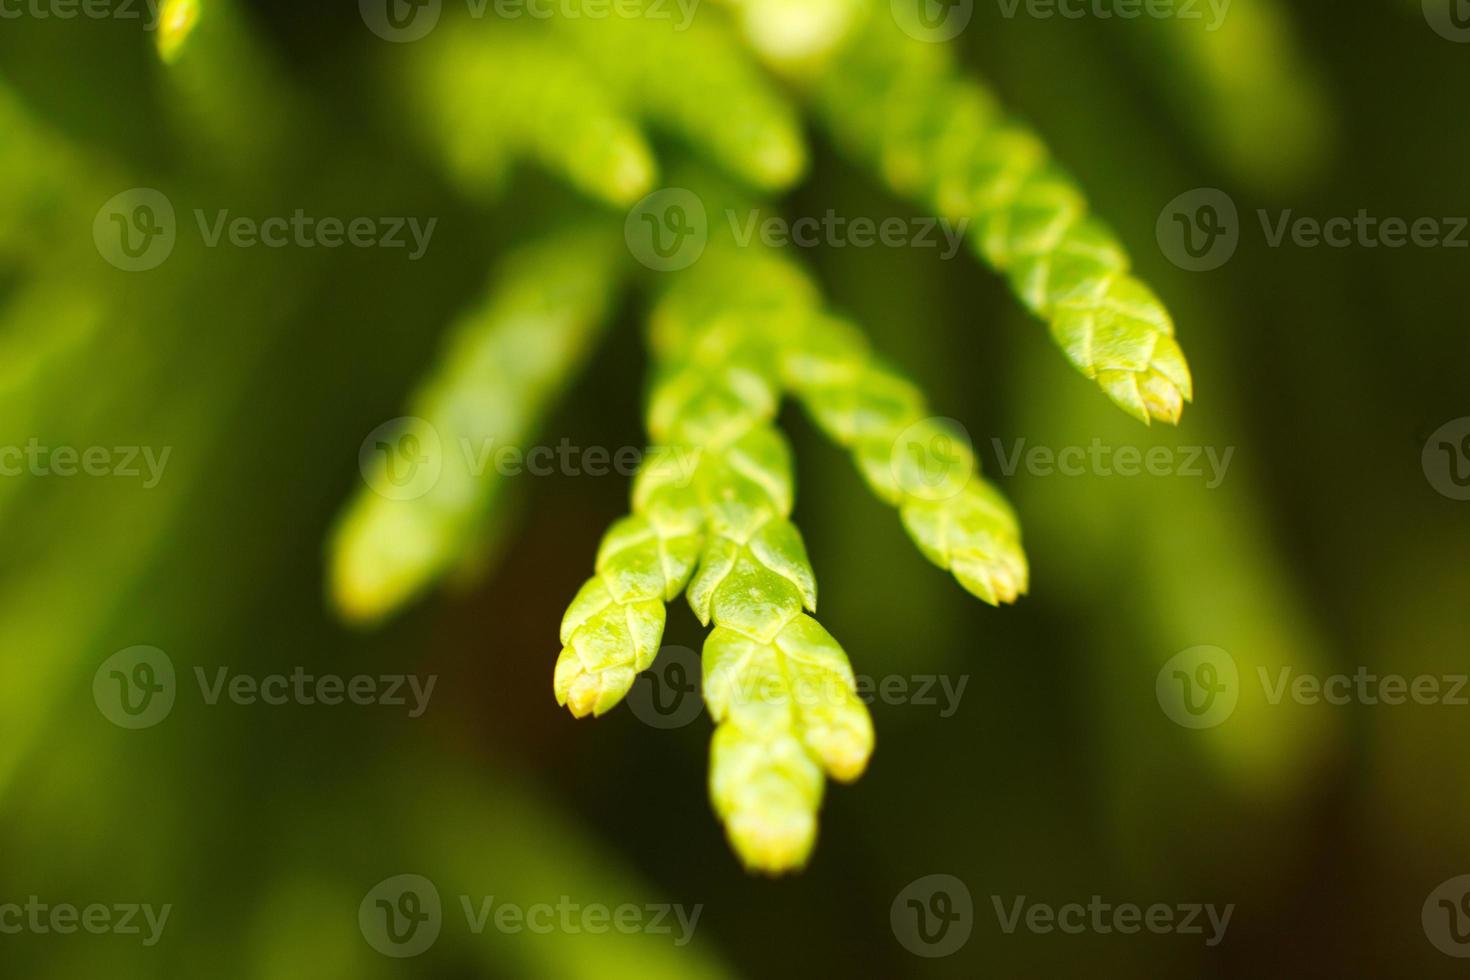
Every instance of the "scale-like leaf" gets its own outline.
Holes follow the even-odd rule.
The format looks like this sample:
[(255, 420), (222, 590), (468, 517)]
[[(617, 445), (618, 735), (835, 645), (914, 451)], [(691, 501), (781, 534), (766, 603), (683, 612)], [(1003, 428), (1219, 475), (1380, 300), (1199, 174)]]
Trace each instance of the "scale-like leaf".
[(1191, 376), (1168, 313), (1157, 297), (1131, 273), (1127, 254), (1109, 230), (1090, 214), (1085, 197), (1030, 130), (1008, 118), (984, 88), (961, 77), (951, 66), (942, 47), (908, 37), (887, 17), (870, 16), (819, 77), (814, 89), (815, 106), (842, 143), (875, 164), (893, 189), (956, 221), (968, 220), (974, 248), (987, 263), (1007, 275), (1017, 296), (1046, 323), (1069, 360), (1127, 412), (1144, 421), (1176, 422), (1192, 391)]

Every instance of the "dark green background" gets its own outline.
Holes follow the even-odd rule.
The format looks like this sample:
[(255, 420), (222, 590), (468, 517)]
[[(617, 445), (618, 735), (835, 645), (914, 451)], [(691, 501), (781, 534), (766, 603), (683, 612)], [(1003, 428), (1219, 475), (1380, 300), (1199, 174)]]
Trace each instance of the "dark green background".
[[(969, 432), (1023, 520), (1034, 587), (1014, 609), (987, 609), (922, 559), (842, 457), (793, 412), (783, 418), (797, 448), (800, 522), (821, 584), (823, 617), (862, 674), (969, 675), (959, 712), (876, 703), (877, 754), (859, 784), (829, 788), (816, 855), (806, 873), (774, 882), (742, 873), (706, 800), (707, 721), (658, 732), (623, 711), (575, 724), (550, 696), (557, 624), (628, 489), (619, 477), (525, 479), (497, 570), (466, 588), (438, 593), (376, 633), (342, 628), (323, 602), (323, 545), (337, 509), (358, 486), (358, 443), (400, 408), (453, 314), (476, 297), (497, 251), (569, 204), (569, 193), (528, 172), (499, 208), (465, 203), (414, 145), (393, 101), (395, 52), (365, 30), (353, 4), (258, 3), (248, 12), (291, 83), (246, 130), (268, 134), (295, 111), (323, 121), (270, 180), (200, 157), (174, 125), (150, 40), (126, 22), (0, 20), (0, 78), (90, 159), (99, 189), (0, 268), (0, 301), (40, 272), (104, 284), (103, 326), (72, 348), (49, 318), (0, 336), (0, 350), (62, 349), (23, 406), (0, 406), (0, 443), (173, 445), (169, 476), (155, 492), (102, 481), (6, 478), (0, 496), (0, 900), (172, 902), (175, 910), (158, 948), (121, 937), (0, 937), (0, 974), (11, 976), (519, 976), (537, 971), (531, 938), (447, 931), (432, 953), (402, 964), (376, 957), (356, 934), (356, 902), (379, 879), (408, 870), (526, 904), (570, 893), (590, 900), (700, 902), (699, 962), (749, 976), (1451, 976), (1462, 968), (1427, 942), (1419, 910), (1435, 885), (1470, 870), (1470, 707), (1253, 704), (1208, 733), (1174, 726), (1155, 702), (1155, 672), (1174, 653), (1201, 643), (1315, 672), (1451, 674), (1467, 671), (1470, 505), (1436, 494), (1419, 462), (1431, 431), (1470, 412), (1467, 249), (1268, 248), (1254, 214), (1468, 216), (1470, 49), (1431, 32), (1415, 2), (1284, 6), (1297, 45), (1288, 64), (1248, 42), (1219, 53), (1242, 127), (1181, 61), (1170, 23), (1008, 19), (983, 2), (958, 44), (971, 67), (1046, 137), (1175, 314), (1197, 387), (1177, 433), (1133, 423), (1072, 371), (995, 275), (966, 255), (946, 263), (921, 250), (815, 250), (808, 258), (832, 297)], [(372, 250), (179, 250), (163, 268), (136, 277), (109, 268), (91, 248), (90, 217), (108, 194), (138, 185), (165, 187), (180, 204), (258, 214), (417, 214), (441, 219), (423, 262)], [(91, 674), (110, 653), (137, 643), (165, 649), (178, 668), (438, 674), (433, 706), (420, 721), (388, 709), (206, 705), (185, 696), (162, 726), (125, 733), (97, 713)], [(990, 899), (1111, 901), (1235, 903), (1226, 942), (1207, 950), (1199, 937), (1003, 934)], [(542, 443), (642, 445), (640, 304), (632, 299), (584, 376), (544, 429)], [(1182, 479), (999, 476), (990, 439), (1039, 445), (1209, 445), (1236, 449), (1221, 489)], [(1168, 200), (1201, 185), (1227, 190), (1245, 220), (1239, 252), (1220, 270), (1188, 274), (1160, 254), (1153, 225)], [(910, 881), (935, 872), (960, 876), (975, 900), (974, 931), (962, 952), (933, 962), (907, 953), (889, 927), (889, 904)], [(788, 214), (909, 215), (814, 131), (815, 163)], [(1309, 126), (1249, 132), (1285, 98), (1258, 78), (1278, 76), (1315, 89)], [(679, 602), (667, 641), (697, 649), (702, 631)], [(621, 977), (641, 955), (610, 943), (602, 973)]]

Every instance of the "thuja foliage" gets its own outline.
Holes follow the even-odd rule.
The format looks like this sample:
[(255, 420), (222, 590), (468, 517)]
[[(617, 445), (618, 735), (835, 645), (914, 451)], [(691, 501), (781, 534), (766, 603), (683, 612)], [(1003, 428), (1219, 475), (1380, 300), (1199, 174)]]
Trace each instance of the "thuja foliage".
[[(588, 579), (566, 610), (553, 677), (555, 699), (578, 718), (612, 710), (658, 655), (669, 604), (683, 597), (709, 632), (703, 650), (704, 695), (714, 722), (708, 787), (737, 855), (750, 868), (776, 874), (801, 867), (812, 853), (826, 777), (848, 782), (862, 775), (874, 748), (874, 729), (842, 647), (817, 616), (817, 578), (793, 519), (792, 454), (774, 419), (789, 395), (851, 456), (861, 480), (894, 510), (919, 550), (985, 603), (1008, 604), (1027, 590), (1029, 573), (1015, 516), (960, 436), (936, 420), (920, 388), (872, 349), (859, 327), (833, 311), (796, 260), (757, 245), (740, 245), (712, 226), (705, 254), (688, 269), (651, 275), (633, 263), (618, 233), (630, 205), (663, 186), (694, 187), (706, 203), (753, 205), (800, 182), (810, 150), (800, 122), (808, 117), (848, 156), (916, 205), (968, 223), (976, 257), (1008, 279), (1019, 301), (1044, 323), (1067, 358), (1123, 410), (1143, 421), (1176, 422), (1192, 393), (1189, 371), (1163, 303), (1130, 272), (1127, 254), (1036, 134), (1004, 112), (988, 89), (957, 70), (944, 46), (915, 39), (894, 20), (887, 0), (749, 1), (701, 11), (687, 27), (656, 17), (443, 23), (427, 41), (394, 49), (395, 88), (420, 139), (465, 194), (495, 200), (518, 164), (538, 166), (582, 193), (581, 216), (534, 229), (495, 274), (485, 297), (464, 312), (405, 410), (440, 433), (443, 475), (427, 493), (400, 500), (365, 489), (348, 504), (330, 545), (331, 595), (346, 618), (377, 622), (429, 588), (465, 558), (496, 514), (502, 478), (459, 471), (449, 459), (464, 440), (527, 440), (597, 341), (603, 322), (626, 288), (643, 297), (651, 376), (644, 419), (651, 440), (695, 462), (689, 468), (650, 458), (634, 479), (628, 514), (606, 531)], [(165, 57), (187, 64), (192, 24), (206, 24), (220, 3), (178, 3), (178, 29), (159, 41)], [(668, 163), (688, 157), (675, 180)]]

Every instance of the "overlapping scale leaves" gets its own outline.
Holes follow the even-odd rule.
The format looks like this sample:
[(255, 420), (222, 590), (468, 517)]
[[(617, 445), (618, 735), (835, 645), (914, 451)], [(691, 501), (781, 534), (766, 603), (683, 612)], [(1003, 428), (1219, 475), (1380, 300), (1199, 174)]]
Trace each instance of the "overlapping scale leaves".
[[(557, 697), (577, 714), (600, 713), (627, 692), (637, 671), (650, 665), (663, 624), (663, 602), (687, 586), (688, 601), (702, 623), (713, 626), (704, 653), (705, 693), (716, 728), (711, 754), (711, 797), (738, 854), (749, 867), (773, 873), (803, 866), (815, 841), (824, 772), (843, 781), (859, 777), (873, 749), (873, 728), (841, 646), (811, 617), (816, 601), (815, 577), (799, 533), (790, 519), (794, 496), (789, 448), (772, 423), (780, 398), (780, 355), (771, 328), (783, 309), (804, 310), (813, 297), (801, 276), (743, 280), (739, 298), (731, 295), (730, 270), (713, 261), (684, 274), (653, 311), (650, 334), (658, 372), (647, 409), (650, 434), (657, 445), (698, 457), (687, 487), (661, 489), (679, 497), (679, 549), (672, 563), (656, 532), (645, 545), (623, 548), (605, 543), (597, 571), (568, 611), (555, 681)], [(643, 537), (654, 501), (640, 473), (633, 516), (609, 532), (609, 542)]]
[(959, 435), (938, 479), (930, 460), (908, 454), (909, 445), (927, 452), (950, 433), (936, 427), (918, 390), (872, 355), (858, 330), (823, 313), (820, 293), (801, 269), (772, 250), (717, 242), (667, 289), (650, 318), (650, 340), (657, 371), (646, 414), (654, 443), (698, 460), (685, 481), (639, 474), (631, 515), (608, 532), (591, 578), (568, 610), (555, 677), (557, 699), (578, 715), (604, 713), (629, 691), (638, 672), (651, 665), (661, 637), (666, 603), (683, 588), (700, 622), (713, 627), (704, 647), (704, 692), (716, 728), (711, 752), (710, 793), (737, 853), (749, 867), (774, 873), (802, 866), (814, 843), (825, 775), (845, 782), (861, 776), (873, 748), (872, 720), (856, 694), (850, 663), (834, 638), (814, 618), (817, 584), (800, 535), (790, 519), (794, 498), (789, 447), (772, 424), (783, 392), (794, 391), (829, 435), (852, 450), (863, 476), (881, 498), (897, 507), (911, 536), (932, 561), (952, 571), (966, 588), (992, 603), (1012, 601), (1026, 586), (1026, 565), (1014, 516), (999, 494), (980, 479), (968, 444)]
[[(794, 497), (789, 449), (772, 424), (779, 397), (778, 345), (771, 343), (771, 317), (784, 298), (803, 298), (778, 287), (763, 289), (758, 279), (732, 280), (716, 261), (689, 275), (655, 315), (655, 346), (661, 360), (680, 383), (660, 390), (650, 414), (655, 440), (699, 441), (703, 448), (698, 487), (706, 523), (706, 545), (688, 590), (690, 604), (703, 624), (714, 624), (704, 655), (705, 694), (716, 726), (711, 755), (711, 796), (738, 853), (750, 867), (775, 872), (803, 865), (813, 845), (825, 773), (849, 781), (862, 774), (873, 746), (873, 729), (866, 707), (859, 701), (847, 655), (814, 618), (817, 584), (800, 535), (790, 520)], [(732, 281), (750, 284), (751, 305), (708, 304), (700, 298), (726, 291)]]
[[(713, 247), (700, 261), (699, 287), (676, 291), (663, 305), (683, 304), (691, 318), (701, 308), (744, 319), (749, 329), (762, 331), (775, 354), (781, 385), (798, 399), (828, 436), (850, 450), (866, 482), (881, 499), (898, 509), (909, 536), (932, 562), (952, 572), (966, 589), (990, 604), (1010, 603), (1028, 589), (1029, 573), (1014, 512), (998, 491), (982, 477), (968, 438), (935, 420), (919, 388), (876, 356), (859, 328), (824, 312), (820, 291), (800, 267), (769, 248)], [(665, 316), (655, 330), (679, 319)]]
[[(552, 21), (553, 31), (595, 71), (603, 84), (636, 109), (652, 127), (678, 135), (723, 170), (757, 187), (771, 190), (786, 187), (800, 176), (806, 165), (806, 149), (795, 108), (765, 76), (723, 23), (694, 8), (686, 22), (676, 4), (655, 0), (640, 0), (641, 15), (601, 18), (574, 15)], [(571, 8), (579, 12), (585, 3), (570, 0)]]
[(703, 543), (703, 512), (689, 474), (668, 459), (646, 461), (635, 480), (632, 514), (613, 525), (604, 537), (597, 556), (594, 576), (584, 584), (563, 618), (560, 635), (563, 647), (554, 672), (554, 689), (557, 701), (579, 717), (602, 714), (617, 704), (630, 689), (638, 672), (648, 669), (657, 653), (664, 630), (666, 603), (675, 599), (688, 583)]
[(624, 207), (652, 189), (659, 171), (645, 128), (674, 134), (704, 153), (711, 162), (757, 187), (775, 189), (789, 186), (804, 170), (807, 155), (795, 109), (723, 25), (693, 17), (686, 23), (676, 4), (661, 4), (636, 16), (588, 15), (572, 0), (561, 18), (493, 23), (450, 16), (407, 57), (412, 65), (412, 114), (423, 119), (424, 138), (464, 188), (477, 194), (499, 195), (515, 162), (530, 159), (593, 198)]
[(851, 450), (865, 479), (878, 496), (898, 509), (908, 533), (931, 562), (951, 571), (966, 589), (990, 604), (1010, 603), (1027, 590), (1028, 568), (1015, 515), (998, 491), (978, 475), (978, 463), (967, 438), (931, 416), (920, 390), (872, 355), (865, 338), (853, 326), (828, 316), (811, 317), (784, 350), (783, 369), (787, 383), (827, 434)]
[(461, 186), (474, 195), (494, 195), (503, 190), (512, 164), (522, 159), (531, 159), (590, 196), (618, 206), (630, 203), (649, 190), (658, 171), (652, 152), (632, 115), (580, 58), (573, 56), (550, 32), (454, 21), (446, 24), (412, 53), (423, 116), (424, 136)]
[(1167, 310), (1149, 288), (1131, 274), (1128, 256), (1111, 232), (1089, 213), (1085, 197), (1029, 130), (1006, 117), (986, 89), (959, 76), (941, 46), (908, 38), (888, 17), (870, 16), (833, 58), (812, 87), (816, 109), (843, 144), (873, 162), (894, 190), (923, 202), (955, 221), (967, 220), (975, 249), (986, 262), (1006, 274), (1019, 298), (1049, 325), (1054, 339), (1074, 365), (1126, 411), (1144, 421), (1177, 422), (1184, 402), (1192, 398), (1192, 379)]
[[(553, 684), (556, 700), (578, 717), (602, 715), (618, 704), (658, 655), (670, 603), (682, 593), (709, 633), (704, 649), (704, 692), (714, 724), (709, 790), (736, 852), (749, 867), (776, 874), (802, 866), (812, 852), (826, 776), (847, 782), (862, 775), (873, 750), (873, 728), (843, 649), (817, 621), (815, 575), (791, 516), (794, 496), (790, 451), (773, 422), (783, 394), (794, 394), (825, 433), (848, 450), (873, 493), (895, 508), (921, 552), (985, 602), (1007, 604), (1028, 589), (1028, 570), (1015, 514), (981, 475), (965, 434), (932, 415), (920, 391), (873, 353), (857, 328), (826, 312), (819, 291), (797, 265), (761, 246), (736, 248), (712, 228), (703, 258), (668, 279), (648, 324), (654, 371), (646, 424), (657, 447), (634, 480), (630, 510), (602, 538), (592, 573), (564, 614)], [(1129, 272), (1129, 257), (1032, 132), (1008, 119), (985, 89), (958, 76), (940, 46), (910, 39), (877, 0), (726, 0), (750, 48), (806, 92), (839, 141), (875, 166), (893, 189), (968, 227), (975, 249), (1043, 320), (1073, 363), (1136, 418), (1175, 421), (1192, 393), (1190, 375), (1163, 304)], [(575, 0), (551, 21), (481, 22), (449, 11), (433, 36), (404, 54), (411, 83), (393, 92), (426, 130), (429, 149), (468, 190), (501, 193), (513, 164), (532, 160), (603, 205), (626, 208), (660, 183), (650, 134), (670, 135), (746, 186), (769, 190), (790, 186), (807, 164), (798, 115), (780, 88), (753, 66), (724, 17), (592, 16)], [(498, 306), (459, 330), (449, 358), (410, 410), (457, 436), (516, 438), (572, 367), (605, 303), (611, 273), (607, 257), (558, 244), (541, 275), (559, 280), (560, 308)], [(403, 508), (363, 495), (347, 514), (336, 541), (335, 580), (339, 606), (361, 619), (380, 615), (442, 573), (481, 520), (495, 490), (455, 476)], [(532, 323), (560, 354), (536, 365), (517, 359)], [(389, 538), (410, 544), (407, 552), (384, 548)]]

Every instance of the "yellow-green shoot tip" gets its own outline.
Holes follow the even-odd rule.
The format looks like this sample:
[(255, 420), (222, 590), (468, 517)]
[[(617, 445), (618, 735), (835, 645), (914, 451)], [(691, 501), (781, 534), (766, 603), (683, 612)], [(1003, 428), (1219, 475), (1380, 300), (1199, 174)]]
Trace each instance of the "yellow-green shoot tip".
[(187, 40), (197, 24), (200, 13), (200, 0), (164, 0), (159, 10), (156, 34), (157, 53), (165, 64), (172, 64), (177, 60)]

